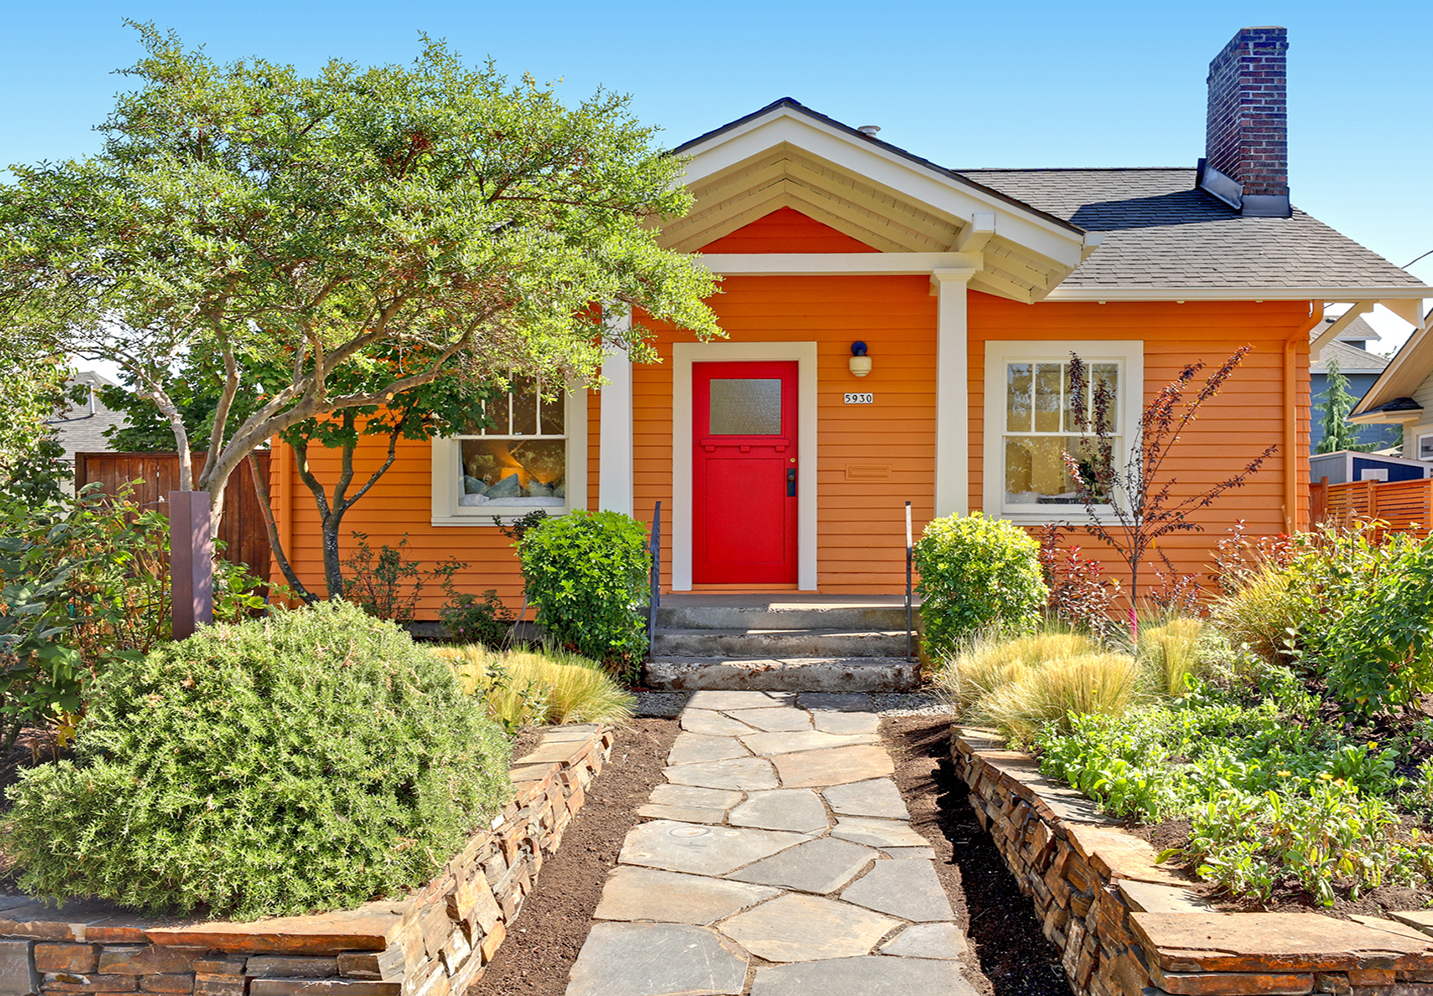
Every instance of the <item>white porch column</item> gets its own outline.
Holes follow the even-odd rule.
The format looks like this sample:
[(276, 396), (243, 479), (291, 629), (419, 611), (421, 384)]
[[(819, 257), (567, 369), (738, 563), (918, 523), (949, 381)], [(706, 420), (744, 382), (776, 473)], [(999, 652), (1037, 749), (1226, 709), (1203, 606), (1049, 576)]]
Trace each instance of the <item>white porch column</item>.
[[(598, 509), (632, 515), (634, 510), (633, 465), (632, 365), (626, 347), (610, 348), (601, 369), (602, 376), (609, 382), (600, 389), (599, 467)], [(625, 330), (630, 327), (630, 315), (625, 315), (613, 321), (614, 327)]]
[(967, 284), (976, 269), (935, 269), (931, 274), (932, 288), (938, 298), (936, 430), (934, 513), (936, 517), (969, 513), (969, 445), (967, 323)]

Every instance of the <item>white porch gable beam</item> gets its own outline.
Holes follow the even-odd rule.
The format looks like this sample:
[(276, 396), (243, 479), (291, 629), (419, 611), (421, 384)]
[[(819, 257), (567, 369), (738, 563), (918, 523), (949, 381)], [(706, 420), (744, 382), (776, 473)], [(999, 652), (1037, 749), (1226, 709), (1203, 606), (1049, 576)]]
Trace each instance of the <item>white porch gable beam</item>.
[(1373, 310), (1375, 302), (1369, 301), (1362, 301), (1352, 305), (1339, 317), (1324, 329), (1310, 344), (1309, 356), (1316, 360), (1321, 350), (1331, 342), (1358, 317)]
[(978, 272), (973, 268), (945, 268), (931, 271), (931, 280), (937, 295), (937, 368), (934, 513), (936, 517), (969, 513), (969, 451), (967, 297), (968, 282)]

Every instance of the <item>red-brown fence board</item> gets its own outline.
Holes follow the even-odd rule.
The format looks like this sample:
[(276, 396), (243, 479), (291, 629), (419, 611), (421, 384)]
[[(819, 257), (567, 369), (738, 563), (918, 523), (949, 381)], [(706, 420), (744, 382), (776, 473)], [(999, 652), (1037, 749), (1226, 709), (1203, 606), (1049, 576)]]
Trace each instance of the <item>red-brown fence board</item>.
[[(124, 484), (133, 483), (132, 499), (143, 508), (167, 512), (167, 493), (179, 489), (179, 461), (177, 453), (94, 452), (76, 454), (75, 479), (76, 489), (99, 481), (106, 493), (115, 494)], [(224, 510), (218, 537), (225, 545), (223, 557), (231, 562), (246, 564), (252, 573), (268, 581), (271, 550), (260, 506), (246, 459), (231, 473), (225, 491)], [(193, 453), (193, 476), (198, 477), (205, 462), (205, 453)], [(260, 450), (257, 455), (261, 473), (267, 476), (269, 453)]]
[(1325, 480), (1311, 486), (1311, 523), (1346, 524), (1358, 520), (1386, 522), (1386, 531), (1411, 533), (1425, 538), (1433, 525), (1433, 479), (1387, 482), (1369, 480), (1328, 485)]

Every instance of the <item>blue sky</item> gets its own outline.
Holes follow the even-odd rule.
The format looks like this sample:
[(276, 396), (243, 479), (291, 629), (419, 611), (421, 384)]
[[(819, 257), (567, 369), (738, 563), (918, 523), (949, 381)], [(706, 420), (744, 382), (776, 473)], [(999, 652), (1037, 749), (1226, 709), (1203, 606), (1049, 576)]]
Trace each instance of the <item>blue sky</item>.
[[(123, 18), (152, 21), (220, 60), (256, 54), (311, 70), (332, 56), (365, 63), (406, 62), (418, 52), (420, 31), (443, 38), (472, 61), (491, 56), (503, 72), (556, 81), (565, 97), (577, 101), (600, 85), (632, 94), (639, 119), (663, 126), (668, 144), (678, 143), (788, 94), (848, 124), (880, 124), (883, 138), (947, 166), (1191, 166), (1202, 153), (1207, 63), (1241, 25), (1281, 24), (1290, 30), (1290, 173), (1294, 203), (1400, 265), (1433, 248), (1433, 137), (1426, 118), (1433, 86), (1426, 59), (1433, 4), (1424, 2), (1058, 3), (668, 3), (319, 2), (259, 0), (230, 4), (145, 0), (33, 3), (2, 0), (7, 43), (0, 71), (0, 164), (79, 156), (97, 147), (92, 126), (102, 120), (125, 81), (111, 72), (136, 60), (139, 49)], [(1433, 255), (1411, 269), (1433, 284)], [(1407, 327), (1392, 318), (1382, 324), (1395, 334)]]

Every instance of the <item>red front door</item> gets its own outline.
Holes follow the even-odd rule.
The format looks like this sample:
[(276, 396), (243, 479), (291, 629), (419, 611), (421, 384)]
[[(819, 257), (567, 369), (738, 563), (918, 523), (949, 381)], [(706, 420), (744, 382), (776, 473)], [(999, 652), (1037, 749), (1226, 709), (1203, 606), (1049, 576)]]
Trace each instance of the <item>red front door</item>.
[(784, 584), (797, 582), (797, 363), (793, 361), (693, 363), (693, 525), (693, 581), (697, 583)]

